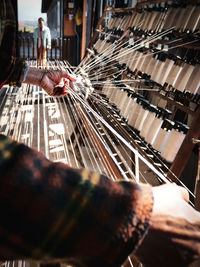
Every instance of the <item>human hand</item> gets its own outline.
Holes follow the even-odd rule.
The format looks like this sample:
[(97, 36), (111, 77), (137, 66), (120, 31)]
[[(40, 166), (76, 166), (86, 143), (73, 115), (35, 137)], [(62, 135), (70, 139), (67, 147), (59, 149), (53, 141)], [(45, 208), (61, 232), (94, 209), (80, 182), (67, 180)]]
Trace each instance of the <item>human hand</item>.
[(150, 223), (150, 227), (148, 232), (140, 246), (136, 252), (136, 255), (145, 267), (167, 267), (175, 266), (188, 267), (189, 264), (200, 258), (200, 213), (195, 210), (192, 206), (188, 204), (189, 198), (187, 190), (174, 184), (166, 184), (157, 187), (153, 187), (154, 203), (152, 215)]
[(76, 81), (76, 78), (69, 74), (68, 72), (60, 70), (55, 70), (39, 69), (31, 67), (30, 67), (27, 73), (26, 79), (25, 79), (24, 83), (33, 84), (42, 87), (49, 95), (59, 97), (66, 95), (68, 92), (67, 88), (73, 88), (73, 81)]
[(49, 95), (59, 97), (65, 96), (68, 92), (68, 88), (73, 88), (73, 86), (72, 82), (77, 80), (76, 79), (76, 78), (72, 76), (65, 71), (57, 70), (45, 70), (40, 82), (40, 87), (42, 87)]
[(54, 95), (57, 96), (63, 96), (63, 94), (65, 95), (69, 93), (68, 89), (69, 87), (69, 85), (72, 89), (73, 87), (71, 83), (71, 87), (70, 84), (70, 82), (68, 78), (61, 78), (60, 82), (54, 87)]
[(162, 215), (166, 215), (173, 216), (184, 219), (192, 223), (199, 221), (200, 223), (200, 213), (195, 210), (192, 206), (188, 204), (189, 200), (189, 196), (188, 192), (184, 187), (178, 186), (175, 184), (164, 184), (164, 185), (153, 187), (153, 189), (154, 203), (152, 216)]

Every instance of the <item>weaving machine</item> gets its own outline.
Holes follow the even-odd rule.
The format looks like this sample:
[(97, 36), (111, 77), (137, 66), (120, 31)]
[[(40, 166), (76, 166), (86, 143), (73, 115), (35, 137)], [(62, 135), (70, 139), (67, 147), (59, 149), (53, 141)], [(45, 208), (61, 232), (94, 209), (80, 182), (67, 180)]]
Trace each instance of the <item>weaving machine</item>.
[[(200, 96), (200, 76), (199, 53), (200, 7), (197, 2), (192, 5), (180, 6), (176, 1), (168, 3), (160, 3), (164, 1), (139, 2), (135, 9), (106, 9), (98, 25), (93, 39), (85, 57), (77, 68), (71, 67), (67, 61), (49, 61), (47, 67), (65, 69), (69, 72), (75, 74), (78, 78), (67, 96), (60, 98), (54, 98), (47, 95), (42, 89), (35, 86), (24, 84), (20, 89), (6, 86), (0, 91), (1, 104), (0, 109), (0, 132), (18, 141), (43, 152), (49, 160), (64, 162), (76, 168), (84, 167), (105, 174), (115, 181), (121, 179), (134, 179), (138, 182), (150, 183), (156, 185), (163, 183), (178, 182), (188, 189), (192, 199), (196, 199), (195, 203), (199, 202), (197, 193), (196, 181), (193, 182), (192, 189), (187, 187), (180, 178), (185, 165), (200, 135)], [(139, 266), (138, 262), (133, 258), (128, 258), (124, 266)], [(37, 66), (37, 62), (30, 60), (29, 65)], [(180, 111), (181, 119), (177, 119)], [(111, 18), (106, 22), (105, 17)], [(18, 264), (30, 264), (22, 262)]]

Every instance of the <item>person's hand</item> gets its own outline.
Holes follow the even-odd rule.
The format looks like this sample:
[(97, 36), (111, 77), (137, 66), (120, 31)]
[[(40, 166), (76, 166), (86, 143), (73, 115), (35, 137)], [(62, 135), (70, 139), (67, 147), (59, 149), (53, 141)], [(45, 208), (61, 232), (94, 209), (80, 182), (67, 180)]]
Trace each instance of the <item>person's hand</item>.
[(77, 79), (65, 71), (59, 70), (55, 70), (39, 69), (31, 67), (28, 70), (24, 83), (33, 84), (42, 87), (49, 95), (59, 97), (66, 95), (68, 92), (68, 87), (73, 88), (73, 82)]
[(200, 258), (200, 213), (198, 212), (188, 203), (189, 197), (187, 190), (174, 184), (167, 184), (156, 187), (153, 187), (154, 203), (152, 215), (150, 223), (150, 227), (148, 232), (140, 246), (136, 252), (136, 255), (145, 267), (168, 267), (175, 266), (188, 267), (189, 264)]
[(68, 88), (73, 88), (73, 86), (72, 82), (77, 80), (65, 71), (57, 70), (46, 70), (40, 82), (40, 84), (39, 86), (43, 88), (48, 94), (52, 96), (61, 97), (67, 94), (68, 92)]
[(159, 186), (153, 187), (153, 189), (154, 203), (152, 216), (163, 215), (173, 216), (187, 220), (192, 223), (199, 221), (200, 223), (200, 213), (195, 210), (192, 206), (188, 204), (189, 199), (189, 195), (187, 190), (184, 188), (180, 186), (178, 186), (174, 184), (167, 184)]

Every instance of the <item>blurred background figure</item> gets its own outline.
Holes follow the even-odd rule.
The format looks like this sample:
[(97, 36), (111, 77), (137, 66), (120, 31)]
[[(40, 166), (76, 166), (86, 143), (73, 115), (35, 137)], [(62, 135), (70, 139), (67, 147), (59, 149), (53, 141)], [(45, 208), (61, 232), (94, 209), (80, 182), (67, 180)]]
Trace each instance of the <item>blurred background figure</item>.
[(38, 20), (38, 27), (35, 28), (34, 33), (34, 40), (36, 49), (36, 53), (39, 67), (40, 66), (46, 66), (47, 49), (51, 49), (51, 36), (50, 29), (46, 26), (44, 24), (44, 20), (41, 16)]

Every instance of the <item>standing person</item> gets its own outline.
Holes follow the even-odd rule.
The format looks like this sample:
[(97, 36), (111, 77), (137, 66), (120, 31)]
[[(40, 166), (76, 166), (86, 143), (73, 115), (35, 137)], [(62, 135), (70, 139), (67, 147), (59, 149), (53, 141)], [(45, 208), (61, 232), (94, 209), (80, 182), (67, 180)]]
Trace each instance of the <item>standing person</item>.
[(44, 20), (41, 16), (38, 20), (38, 26), (34, 31), (34, 41), (36, 49), (36, 53), (39, 67), (40, 66), (46, 66), (47, 50), (47, 49), (51, 49), (51, 36), (50, 29), (46, 26), (44, 24)]

